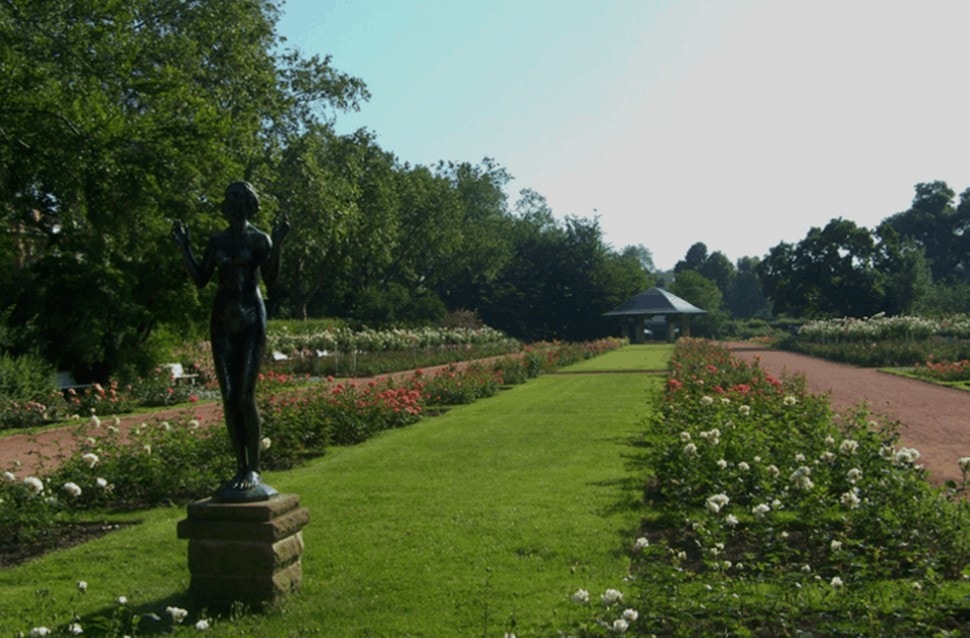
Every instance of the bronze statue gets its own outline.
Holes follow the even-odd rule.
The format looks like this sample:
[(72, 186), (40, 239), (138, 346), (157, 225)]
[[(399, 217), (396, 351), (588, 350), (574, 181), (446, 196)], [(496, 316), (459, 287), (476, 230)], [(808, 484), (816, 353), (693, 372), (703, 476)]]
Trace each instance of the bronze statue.
[(180, 220), (173, 223), (172, 236), (182, 251), (187, 268), (194, 283), (201, 289), (208, 283), (214, 272), (218, 270), (218, 290), (212, 310), (210, 329), (213, 357), (221, 393), (229, 436), (236, 455), (236, 475), (216, 493), (216, 500), (233, 502), (265, 501), (277, 493), (274, 489), (261, 482), (259, 461), (261, 440), (260, 418), (255, 399), (255, 387), (266, 342), (266, 309), (258, 286), (260, 275), (268, 286), (273, 286), (279, 274), (282, 242), (291, 228), (285, 214), (273, 223), (272, 238), (249, 223), (259, 210), (259, 200), (255, 189), (248, 182), (234, 182), (227, 187), (221, 209), (229, 221), (229, 228), (210, 237), (201, 261), (196, 260), (190, 247), (190, 232)]

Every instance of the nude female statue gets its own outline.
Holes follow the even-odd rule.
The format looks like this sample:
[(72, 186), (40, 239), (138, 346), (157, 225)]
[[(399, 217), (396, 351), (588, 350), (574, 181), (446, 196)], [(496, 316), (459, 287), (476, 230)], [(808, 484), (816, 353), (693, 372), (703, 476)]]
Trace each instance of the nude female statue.
[(217, 499), (228, 501), (266, 500), (277, 492), (261, 482), (259, 460), (261, 439), (260, 418), (255, 399), (255, 388), (266, 339), (266, 311), (258, 285), (260, 277), (271, 287), (279, 275), (281, 246), (291, 227), (285, 215), (275, 220), (271, 237), (249, 223), (260, 207), (255, 189), (248, 182), (234, 182), (227, 187), (221, 209), (230, 226), (211, 237), (200, 262), (191, 251), (189, 230), (180, 220), (173, 223), (172, 236), (181, 249), (192, 281), (201, 289), (218, 269), (218, 289), (211, 314), (210, 333), (214, 363), (222, 397), (227, 428), (236, 457), (236, 475), (217, 492)]

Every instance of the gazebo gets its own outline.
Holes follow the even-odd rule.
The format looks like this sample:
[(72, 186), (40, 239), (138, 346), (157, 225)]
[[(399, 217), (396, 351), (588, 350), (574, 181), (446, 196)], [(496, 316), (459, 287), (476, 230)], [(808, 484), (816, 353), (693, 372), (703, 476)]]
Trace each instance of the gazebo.
[(654, 287), (634, 296), (602, 316), (625, 318), (624, 331), (633, 343), (641, 343), (645, 341), (645, 331), (648, 320), (655, 317), (666, 319), (667, 333), (668, 340), (673, 341), (676, 320), (679, 316), (680, 332), (681, 336), (690, 336), (690, 315), (706, 314), (706, 311), (659, 287)]

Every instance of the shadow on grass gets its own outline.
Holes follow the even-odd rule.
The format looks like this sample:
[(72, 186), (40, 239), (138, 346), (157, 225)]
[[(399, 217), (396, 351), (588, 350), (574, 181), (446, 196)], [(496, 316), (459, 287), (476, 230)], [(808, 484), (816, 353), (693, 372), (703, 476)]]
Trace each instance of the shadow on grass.
[(626, 450), (621, 454), (627, 474), (621, 477), (590, 483), (595, 487), (611, 489), (616, 495), (614, 502), (596, 511), (597, 515), (604, 517), (637, 513), (641, 514), (641, 521), (636, 528), (618, 530), (611, 552), (612, 557), (631, 556), (633, 544), (641, 531), (643, 524), (642, 520), (647, 514), (646, 506), (651, 476), (649, 451), (653, 445), (647, 436), (641, 434), (617, 440), (618, 445), (622, 445)]
[[(193, 601), (185, 591), (166, 597), (137, 605), (121, 604), (111, 607), (103, 607), (80, 618), (78, 622), (84, 630), (84, 635), (97, 636), (110, 636), (131, 635), (146, 636), (171, 634), (176, 625), (203, 630), (207, 627), (197, 627), (196, 623), (203, 622), (208, 626), (219, 623), (237, 621), (247, 616), (255, 616), (274, 611), (274, 607), (270, 606), (260, 609), (250, 608), (240, 603), (218, 606), (205, 605)], [(184, 612), (184, 616), (177, 622), (170, 609), (177, 613)]]
[(0, 548), (0, 569), (15, 567), (29, 560), (57, 551), (77, 546), (106, 535), (141, 523), (141, 520), (115, 521), (77, 521), (60, 524), (49, 528), (44, 536), (27, 540), (5, 542)]

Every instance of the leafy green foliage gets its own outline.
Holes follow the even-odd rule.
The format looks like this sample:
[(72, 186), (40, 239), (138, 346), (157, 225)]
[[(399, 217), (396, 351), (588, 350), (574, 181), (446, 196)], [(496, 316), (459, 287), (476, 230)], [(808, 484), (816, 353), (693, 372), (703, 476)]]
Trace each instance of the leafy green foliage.
[(76, 453), (53, 473), (52, 484), (72, 482), (80, 487), (82, 493), (72, 502), (75, 507), (99, 507), (140, 508), (162, 503), (184, 503), (212, 492), (227, 476), (231, 476), (232, 464), (227, 440), (219, 428), (202, 428), (198, 421), (186, 418), (173, 420), (150, 419), (132, 429), (127, 435), (121, 433), (117, 426), (93, 418), (81, 424), (75, 435), (80, 444)]
[(968, 244), (965, 235), (970, 226), (970, 191), (962, 192), (959, 206), (953, 207), (955, 193), (944, 181), (916, 184), (914, 198), (909, 209), (887, 218), (884, 223), (898, 233), (900, 238), (911, 240), (921, 248), (928, 264), (933, 281), (954, 283), (967, 281), (970, 271), (970, 267), (965, 260)]
[(32, 355), (13, 356), (8, 354), (0, 354), (0, 427), (26, 427), (37, 425), (56, 418), (64, 413), (64, 401), (56, 387), (54, 373), (49, 364), (39, 357)]
[(520, 211), (510, 230), (512, 255), (493, 283), (490, 299), (478, 305), (484, 319), (491, 325), (502, 325), (511, 334), (527, 341), (554, 339), (578, 341), (604, 337), (616, 327), (601, 315), (647, 287), (649, 277), (635, 254), (622, 255), (604, 247), (598, 221), (568, 217), (562, 223), (554, 219), (541, 196), (532, 193), (525, 202), (520, 202)]
[(257, 182), (281, 134), (316, 120), (313, 105), (325, 101), (337, 108), (352, 107), (367, 94), (360, 81), (331, 70), (327, 61), (276, 53), (275, 6), (263, 0), (188, 2), (139, 0), (131, 3), (33, 2), (24, 0), (0, 6), (0, 39), (3, 43), (5, 73), (0, 80), (0, 99), (5, 105), (4, 137), (12, 142), (0, 150), (0, 214), (6, 227), (24, 239), (18, 247), (17, 276), (10, 284), (11, 322), (33, 328), (21, 332), (17, 349), (36, 349), (83, 381), (151, 367), (157, 354), (144, 348), (152, 331), (160, 322), (185, 332), (202, 319), (202, 305), (190, 290), (168, 241), (171, 218), (183, 218), (195, 229), (212, 230), (213, 224), (202, 217), (227, 183), (242, 176)]
[(916, 185), (917, 194), (910, 210), (888, 217), (873, 232), (843, 218), (832, 219), (824, 228), (811, 228), (803, 240), (795, 244), (783, 242), (775, 246), (756, 268), (766, 295), (771, 299), (774, 311), (812, 318), (871, 315), (881, 312), (895, 314), (963, 310), (959, 306), (945, 303), (965, 280), (962, 257), (970, 205), (962, 201), (958, 211), (952, 208), (953, 192), (942, 182)]
[(21, 481), (12, 472), (6, 472), (0, 480), (0, 506), (5, 514), (0, 518), (0, 538), (4, 544), (18, 544), (34, 542), (52, 533), (55, 526), (70, 520), (70, 516), (64, 513), (62, 503), (54, 497), (54, 490), (49, 482), (45, 482), (36, 477), (25, 477)]
[(493, 396), (504, 383), (501, 371), (487, 369), (483, 366), (476, 365), (460, 371), (454, 365), (425, 378), (423, 385), (423, 391), (427, 397), (428, 404), (433, 406), (469, 404), (479, 399)]
[(41, 358), (31, 355), (13, 356), (6, 354), (0, 354), (0, 399), (22, 401), (37, 401), (44, 400), (54, 388), (54, 372), (50, 365)]
[(694, 270), (686, 270), (678, 274), (671, 288), (672, 292), (690, 303), (706, 311), (705, 315), (691, 318), (691, 323), (696, 329), (696, 335), (701, 336), (713, 337), (717, 336), (721, 325), (726, 318), (726, 313), (722, 310), (723, 296), (720, 290), (714, 282)]
[(96, 414), (105, 415), (112, 415), (127, 412), (132, 408), (132, 401), (129, 395), (121, 390), (117, 381), (113, 381), (104, 386), (98, 383), (80, 389), (68, 388), (64, 394), (70, 414), (87, 416)]
[[(684, 259), (678, 262), (674, 269), (675, 277), (671, 289), (679, 296), (708, 311), (708, 315), (696, 319), (699, 336), (718, 337), (728, 315), (735, 318), (770, 318), (771, 308), (765, 296), (757, 271), (759, 259), (750, 257), (739, 258), (736, 268), (720, 250), (708, 254), (706, 244), (699, 242), (691, 246)], [(699, 278), (711, 283), (715, 290)]]
[[(128, 390), (128, 397), (141, 406), (150, 407), (175, 405), (198, 400), (198, 389), (186, 382), (176, 379), (170, 369), (158, 367), (133, 382)], [(193, 374), (190, 368), (188, 373)]]

